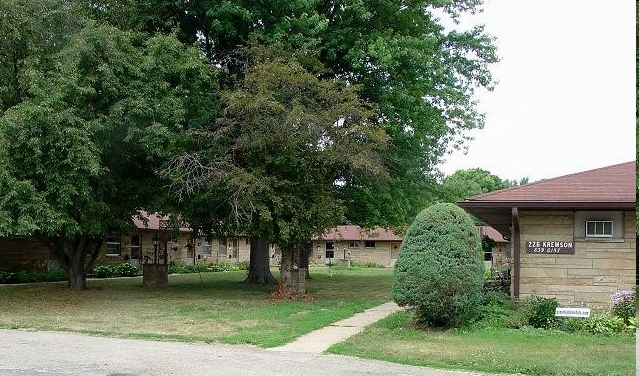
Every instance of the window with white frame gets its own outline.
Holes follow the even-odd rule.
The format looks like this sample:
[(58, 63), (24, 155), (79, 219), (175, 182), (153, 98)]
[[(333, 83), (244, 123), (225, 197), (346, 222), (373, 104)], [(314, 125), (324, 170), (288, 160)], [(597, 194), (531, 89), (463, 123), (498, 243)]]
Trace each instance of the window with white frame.
[(590, 220), (585, 222), (585, 233), (586, 237), (599, 238), (613, 238), (613, 221), (605, 220)]
[(360, 246), (360, 242), (358, 241), (349, 241), (349, 248), (359, 248)]
[(374, 241), (365, 241), (365, 248), (375, 248), (376, 246), (376, 242)]
[(120, 234), (118, 233), (113, 233), (106, 237), (106, 255), (109, 256), (120, 256), (121, 254), (121, 243)]
[(592, 241), (605, 240), (609, 239), (618, 240), (624, 239), (624, 213), (621, 211), (576, 211), (574, 214), (574, 233), (575, 239), (580, 239)]

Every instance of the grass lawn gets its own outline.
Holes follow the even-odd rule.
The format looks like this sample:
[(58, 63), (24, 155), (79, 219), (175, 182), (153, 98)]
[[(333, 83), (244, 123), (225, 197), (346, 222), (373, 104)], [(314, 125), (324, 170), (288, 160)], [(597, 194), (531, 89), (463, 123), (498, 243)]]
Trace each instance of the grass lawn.
[[(0, 327), (71, 331), (120, 337), (197, 342), (245, 343), (267, 348), (282, 345), (306, 333), (390, 300), (392, 269), (335, 269), (332, 278), (327, 277), (323, 268), (311, 269), (312, 280), (307, 281), (307, 290), (313, 299), (309, 301), (274, 301), (269, 298), (275, 288), (242, 284), (246, 271), (170, 275), (168, 288), (148, 289), (142, 287), (141, 277), (89, 281), (89, 290), (71, 292), (62, 282), (25, 285), (0, 285)], [(635, 373), (635, 335), (610, 335), (570, 334), (537, 330), (488, 329), (469, 332), (416, 330), (411, 326), (411, 313), (399, 312), (373, 325), (363, 332), (330, 348), (328, 352), (438, 368), (539, 375), (630, 375)]]
[(307, 281), (307, 291), (314, 299), (308, 302), (294, 301), (272, 301), (269, 297), (276, 287), (247, 285), (241, 283), (246, 275), (246, 271), (207, 273), (197, 274), (170, 275), (168, 289), (143, 289), (141, 277), (116, 279), (89, 280), (89, 289), (82, 291), (71, 291), (62, 283), (0, 286), (0, 328), (23, 328), (80, 332), (112, 336), (197, 342), (247, 343), (265, 347), (272, 347), (284, 344), (304, 334), (389, 300), (392, 271), (383, 269), (335, 270), (332, 278), (327, 277), (323, 268), (311, 269), (311, 280)]
[(593, 376), (608, 375), (635, 375), (635, 336), (628, 334), (602, 335), (594, 335), (586, 333), (568, 333), (535, 329), (516, 330), (512, 329), (486, 329), (466, 332), (456, 331), (424, 331), (416, 330), (411, 326), (412, 314), (408, 312), (398, 312), (369, 327), (363, 332), (330, 348), (327, 352), (389, 361), (399, 363), (448, 369), (470, 370), (497, 373), (520, 373), (530, 375), (589, 375)]

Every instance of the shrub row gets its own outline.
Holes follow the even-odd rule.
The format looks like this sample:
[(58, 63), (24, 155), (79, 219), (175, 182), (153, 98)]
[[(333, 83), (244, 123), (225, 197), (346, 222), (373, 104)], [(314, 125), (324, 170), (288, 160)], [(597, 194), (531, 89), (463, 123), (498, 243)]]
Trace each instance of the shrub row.
[(34, 283), (39, 282), (49, 282), (64, 281), (68, 280), (68, 276), (65, 270), (59, 269), (53, 269), (55, 270), (48, 271), (26, 270), (15, 272), (0, 271), (0, 284)]
[(247, 262), (242, 262), (232, 263), (223, 262), (219, 263), (207, 264), (204, 263), (192, 265), (179, 265), (175, 263), (171, 263), (168, 270), (170, 274), (183, 274), (203, 272), (217, 272), (228, 271), (247, 270), (249, 266)]
[(137, 266), (130, 263), (121, 263), (119, 264), (112, 264), (98, 265), (94, 267), (91, 274), (93, 277), (100, 278), (127, 277), (138, 276), (142, 274), (141, 268)]
[(484, 328), (486, 327), (519, 329), (529, 327), (551, 330), (558, 330), (568, 332), (576, 332), (581, 331), (595, 334), (618, 333), (622, 332), (635, 333), (636, 327), (636, 299), (634, 294), (629, 295), (612, 306), (610, 311), (597, 313), (588, 318), (555, 317), (555, 309), (560, 305), (555, 298), (546, 298), (532, 295), (515, 304), (506, 294), (496, 292), (489, 292), (484, 295), (482, 302), (474, 307), (464, 318), (466, 329), (476, 327)]

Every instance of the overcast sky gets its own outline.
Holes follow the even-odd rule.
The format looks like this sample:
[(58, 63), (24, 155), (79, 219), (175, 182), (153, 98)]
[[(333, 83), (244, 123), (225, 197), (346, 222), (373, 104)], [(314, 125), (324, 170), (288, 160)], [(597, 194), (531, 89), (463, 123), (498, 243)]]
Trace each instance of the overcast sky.
[(468, 154), (457, 152), (445, 157), (448, 161), (439, 167), (447, 176), (459, 169), (480, 167), (504, 179), (520, 179), (527, 176), (531, 181), (560, 176), (635, 160), (635, 3), (629, 0), (609, 2), (586, 0), (486, 0), (483, 13), (472, 17), (473, 22), (485, 24), (486, 31), (497, 38), (496, 43), (501, 61), (492, 69), (493, 76), (499, 83), (493, 92), (480, 94), (480, 110), (486, 114), (485, 128), (472, 133), (475, 139), (468, 143)]

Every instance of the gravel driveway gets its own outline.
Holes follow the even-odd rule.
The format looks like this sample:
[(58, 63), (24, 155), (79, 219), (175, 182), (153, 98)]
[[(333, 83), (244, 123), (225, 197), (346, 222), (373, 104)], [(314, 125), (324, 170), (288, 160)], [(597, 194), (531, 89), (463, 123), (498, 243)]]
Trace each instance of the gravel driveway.
[(364, 375), (404, 375), (455, 376), (480, 375), (476, 373), (441, 371), (420, 367), (405, 366), (381, 361), (367, 360), (343, 356), (270, 351), (247, 346), (236, 346), (213, 344), (197, 344), (120, 339), (61, 332), (48, 332), (9, 330), (0, 330), (0, 376), (97, 376), (220, 375), (262, 376), (269, 375), (302, 376), (315, 375), (324, 376), (347, 375), (351, 376)]

